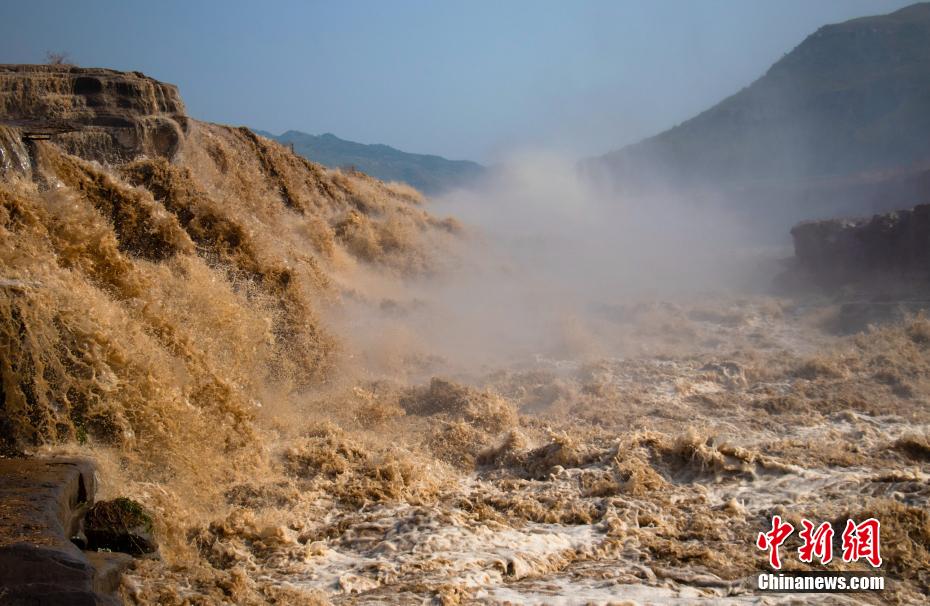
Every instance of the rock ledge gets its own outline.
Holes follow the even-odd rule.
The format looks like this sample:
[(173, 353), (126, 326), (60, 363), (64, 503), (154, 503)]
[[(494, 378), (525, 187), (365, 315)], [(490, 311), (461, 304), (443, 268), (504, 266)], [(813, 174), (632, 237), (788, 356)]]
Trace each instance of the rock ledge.
[(50, 65), (0, 65), (0, 124), (20, 129), (25, 137), (43, 138), (51, 136), (68, 152), (88, 159), (111, 163), (128, 161), (140, 155), (172, 157), (178, 149), (188, 129), (188, 121), (183, 103), (175, 86), (157, 81), (139, 72), (121, 72), (108, 69)]
[(82, 518), (95, 493), (95, 471), (92, 461), (75, 458), (55, 458), (51, 459), (0, 459), (0, 603), (10, 606), (108, 606), (120, 603), (114, 594), (119, 585), (121, 572), (132, 562), (127, 554), (82, 552), (71, 539), (79, 540)]

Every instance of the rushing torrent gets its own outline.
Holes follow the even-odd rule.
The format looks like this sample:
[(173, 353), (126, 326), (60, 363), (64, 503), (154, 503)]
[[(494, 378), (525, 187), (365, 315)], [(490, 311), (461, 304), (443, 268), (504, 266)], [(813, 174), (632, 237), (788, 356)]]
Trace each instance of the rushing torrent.
[[(402, 331), (431, 313), (429, 298), (408, 296), (407, 286), (441, 279), (479, 239), (453, 219), (437, 219), (417, 191), (350, 171), (327, 170), (250, 131), (190, 120), (174, 88), (136, 74), (51, 66), (0, 68), (0, 99), (12, 119), (0, 128), (0, 333), (3, 408), (0, 412), (0, 445), (5, 453), (83, 453), (99, 461), (103, 496), (129, 495), (153, 511), (162, 558), (136, 561), (120, 592), (130, 604), (635, 603), (788, 603), (790, 595), (760, 597), (746, 581), (767, 566), (754, 541), (776, 512), (789, 521), (881, 518), (884, 572), (891, 581), (881, 600), (919, 604), (930, 589), (930, 412), (930, 321), (905, 309), (894, 320), (838, 335), (845, 309), (824, 300), (706, 294), (682, 300), (602, 301), (587, 319), (622, 347), (601, 352), (557, 347), (501, 365), (459, 364)], [(820, 596), (824, 603), (860, 603), (870, 596)], [(867, 570), (859, 563), (836, 565), (838, 569)], [(35, 131), (52, 132), (50, 140), (27, 136)], [(788, 569), (813, 568), (791, 558)]]

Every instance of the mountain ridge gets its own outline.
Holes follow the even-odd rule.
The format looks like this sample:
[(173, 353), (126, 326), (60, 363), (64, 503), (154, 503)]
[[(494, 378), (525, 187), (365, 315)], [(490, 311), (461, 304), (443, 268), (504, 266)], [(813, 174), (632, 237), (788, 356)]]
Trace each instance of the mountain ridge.
[(343, 139), (329, 132), (319, 135), (313, 135), (292, 129), (277, 136), (267, 131), (255, 130), (257, 134), (284, 144), (292, 144), (295, 152), (311, 160), (332, 168), (340, 168), (350, 166), (384, 181), (398, 181), (406, 183), (428, 195), (436, 195), (457, 187), (465, 186), (482, 176), (487, 168), (477, 163), (466, 160), (452, 160), (433, 154), (421, 154), (406, 152), (382, 143), (366, 144)]
[(821, 27), (775, 63), (754, 82), (683, 123), (637, 143), (582, 162), (584, 171), (603, 177), (622, 188), (649, 186), (660, 181), (680, 186), (750, 185), (842, 177), (873, 171), (897, 170), (930, 162), (930, 77), (930, 3), (919, 3), (885, 15), (858, 18)]

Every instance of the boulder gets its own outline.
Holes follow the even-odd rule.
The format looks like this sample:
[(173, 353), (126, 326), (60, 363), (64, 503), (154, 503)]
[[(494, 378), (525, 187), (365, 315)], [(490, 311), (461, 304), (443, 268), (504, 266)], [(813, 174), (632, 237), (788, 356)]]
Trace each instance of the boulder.
[(121, 497), (113, 500), (98, 502), (89, 509), (84, 520), (84, 533), (87, 539), (87, 547), (91, 550), (107, 550), (113, 552), (121, 552), (137, 556), (155, 553), (158, 548), (153, 536), (153, 524), (151, 516), (136, 502), (127, 498)]

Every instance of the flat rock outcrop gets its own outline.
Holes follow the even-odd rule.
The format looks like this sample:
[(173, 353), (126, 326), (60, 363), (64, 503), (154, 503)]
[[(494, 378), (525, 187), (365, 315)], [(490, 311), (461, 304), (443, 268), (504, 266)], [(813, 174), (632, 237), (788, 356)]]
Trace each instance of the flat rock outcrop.
[(12, 606), (28, 605), (57, 606), (109, 605), (120, 603), (112, 594), (118, 587), (121, 573), (132, 559), (126, 554), (90, 553), (81, 551), (72, 540), (80, 535), (82, 518), (93, 497), (95, 489), (95, 472), (93, 463), (85, 459), (57, 459), (0, 459), (0, 603)]
[(27, 135), (42, 136), (54, 134), (57, 143), (70, 153), (89, 159), (112, 163), (127, 161), (141, 155), (171, 157), (177, 150), (189, 126), (183, 103), (175, 86), (157, 81), (139, 72), (122, 72), (99, 68), (84, 68), (62, 65), (0, 65), (0, 124), (18, 128)]

